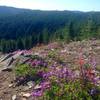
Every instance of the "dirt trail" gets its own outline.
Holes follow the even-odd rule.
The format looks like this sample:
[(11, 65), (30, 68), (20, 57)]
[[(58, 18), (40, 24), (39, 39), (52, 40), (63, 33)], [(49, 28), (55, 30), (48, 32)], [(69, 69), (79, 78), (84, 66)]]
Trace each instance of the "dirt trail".
[(10, 83), (11, 85), (11, 81), (12, 81), (14, 77), (12, 72), (1, 72), (0, 75), (0, 99), (3, 100), (11, 100), (12, 95), (16, 92), (14, 88), (10, 88), (9, 85)]

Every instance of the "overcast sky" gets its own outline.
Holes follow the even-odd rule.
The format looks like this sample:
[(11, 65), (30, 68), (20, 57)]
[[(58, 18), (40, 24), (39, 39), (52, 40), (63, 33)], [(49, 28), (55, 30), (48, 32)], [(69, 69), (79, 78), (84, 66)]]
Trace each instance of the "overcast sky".
[(87, 11), (100, 11), (100, 0), (0, 0), (0, 6), (9, 6), (21, 8), (37, 9), (44, 10), (72, 10)]

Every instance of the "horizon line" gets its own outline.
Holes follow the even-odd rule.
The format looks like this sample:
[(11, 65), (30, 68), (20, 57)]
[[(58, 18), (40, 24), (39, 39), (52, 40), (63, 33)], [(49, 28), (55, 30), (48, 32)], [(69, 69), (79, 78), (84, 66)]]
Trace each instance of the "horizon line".
[(6, 7), (19, 9), (32, 10), (45, 11), (73, 11), (86, 13), (89, 12), (100, 12), (100, 11), (96, 10), (97, 11), (93, 10), (88, 11), (78, 10), (74, 10), (62, 9), (64, 10), (58, 9), (50, 9), (52, 10), (46, 9), (48, 10), (42, 9), (36, 9), (28, 8), (20, 7), (10, 6), (4, 5), (0, 5), (0, 7)]

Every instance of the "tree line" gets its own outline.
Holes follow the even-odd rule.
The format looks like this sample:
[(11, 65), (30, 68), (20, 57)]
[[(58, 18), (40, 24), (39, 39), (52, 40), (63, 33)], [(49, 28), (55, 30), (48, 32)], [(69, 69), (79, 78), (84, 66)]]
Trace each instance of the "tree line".
[[(84, 13), (84, 12), (66, 11), (40, 11), (28, 10), (18, 9), (12, 8), (8, 9), (9, 7), (3, 8), (7, 9), (7, 13), (6, 10), (2, 11), (3, 13), (0, 12), (0, 51), (3, 52), (11, 52), (15, 50), (22, 49), (29, 49), (38, 44), (38, 43), (41, 44), (41, 43), (46, 44), (52, 41), (60, 40), (61, 41), (80, 40), (92, 38), (96, 38), (100, 39), (100, 12), (90, 12)], [(12, 9), (13, 9), (13, 13), (12, 10)]]

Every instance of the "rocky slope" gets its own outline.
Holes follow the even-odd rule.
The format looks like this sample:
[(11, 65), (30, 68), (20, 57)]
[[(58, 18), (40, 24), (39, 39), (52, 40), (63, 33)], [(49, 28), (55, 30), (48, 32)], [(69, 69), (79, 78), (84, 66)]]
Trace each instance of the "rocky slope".
[[(90, 56), (90, 54), (92, 54), (94, 61), (95, 67), (96, 65), (96, 70), (98, 74), (99, 79), (100, 77), (100, 40), (93, 40), (85, 41), (85, 40), (83, 41), (73, 42), (68, 44), (66, 43), (60, 43), (62, 42), (56, 43), (51, 43), (45, 46), (44, 45), (35, 47), (30, 50), (26, 51), (28, 50), (17, 51), (7, 54), (0, 54), (0, 100), (39, 100), (36, 98), (33, 97), (35, 96), (31, 96), (31, 94), (34, 88), (36, 88), (36, 86), (32, 80), (26, 81), (28, 82), (24, 85), (21, 85), (17, 86), (15, 81), (16, 79), (15, 72), (14, 70), (18, 63), (19, 64), (25, 64), (30, 61), (30, 60), (33, 56), (37, 56), (43, 58), (41, 59), (45, 59), (45, 62), (50, 63), (49, 67), (50, 66), (54, 65), (59, 66), (67, 66), (73, 70), (75, 70), (75, 74), (79, 75), (79, 71), (77, 70), (79, 65), (78, 62), (78, 57), (80, 56), (80, 52), (84, 53), (83, 54), (84, 59), (87, 61), (87, 60)], [(98, 85), (100, 85), (100, 81), (99, 80)]]

